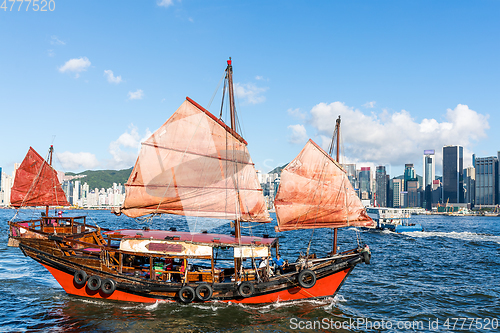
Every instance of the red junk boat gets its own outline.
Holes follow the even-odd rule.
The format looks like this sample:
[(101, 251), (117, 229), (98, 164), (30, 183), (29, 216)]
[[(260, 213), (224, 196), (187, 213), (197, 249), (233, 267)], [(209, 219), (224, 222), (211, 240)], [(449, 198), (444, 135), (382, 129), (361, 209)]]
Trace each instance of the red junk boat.
[(50, 235), (55, 234), (71, 234), (93, 229), (97, 231), (97, 227), (86, 224), (86, 216), (68, 217), (63, 217), (56, 213), (53, 217), (49, 213), (50, 206), (58, 208), (70, 206), (61, 185), (57, 172), (52, 166), (53, 145), (51, 146), (48, 153), (47, 162), (31, 147), (16, 172), (14, 183), (11, 192), (11, 206), (15, 208), (41, 207), (45, 207), (45, 211), (37, 218), (18, 222), (14, 222), (16, 216), (9, 222), (10, 228), (8, 246), (17, 247), (21, 238), (46, 238)]
[[(233, 92), (231, 59), (225, 69), (231, 119), (230, 127), (188, 97), (178, 109), (142, 146), (139, 156), (126, 186), (126, 200), (116, 214), (123, 214), (134, 218), (159, 214), (176, 214), (194, 218), (195, 225), (203, 218), (231, 221), (235, 231), (230, 235), (201, 232), (185, 232), (154, 230), (123, 230), (107, 231), (87, 229), (69, 234), (46, 234), (39, 238), (17, 237), (22, 252), (47, 268), (67, 293), (78, 296), (136, 302), (179, 301), (185, 303), (215, 301), (242, 303), (266, 303), (333, 296), (357, 264), (362, 262), (369, 263), (371, 255), (368, 246), (337, 253), (336, 228), (351, 226), (373, 226), (343, 169), (330, 155), (334, 144), (333, 139), (329, 154), (310, 140), (296, 158), (282, 171), (281, 182), (275, 201), (278, 233), (301, 229), (333, 228), (335, 236), (333, 251), (322, 256), (311, 253), (309, 248), (296, 262), (282, 265), (279, 271), (273, 271), (267, 258), (279, 252), (278, 238), (243, 236), (240, 228), (271, 221), (254, 166), (247, 149), (247, 143), (237, 132)], [(218, 253), (226, 250), (226, 266)], [(338, 161), (339, 117), (336, 127)], [(29, 228), (34, 234), (41, 231)], [(264, 258), (258, 265), (257, 258)]]

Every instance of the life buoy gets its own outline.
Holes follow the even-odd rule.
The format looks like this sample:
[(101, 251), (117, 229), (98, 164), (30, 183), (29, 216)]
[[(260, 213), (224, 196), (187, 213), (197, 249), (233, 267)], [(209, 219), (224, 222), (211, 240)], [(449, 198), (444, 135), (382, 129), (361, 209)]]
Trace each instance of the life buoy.
[(213, 291), (211, 286), (205, 283), (203, 283), (196, 287), (195, 292), (197, 299), (199, 299), (201, 301), (206, 301), (210, 300), (213, 294)]
[(101, 286), (101, 288), (102, 292), (108, 295), (111, 295), (116, 289), (116, 282), (112, 279), (106, 278), (108, 279), (103, 280)]
[(183, 286), (179, 291), (178, 295), (180, 300), (184, 303), (191, 303), (195, 298), (195, 290), (192, 288), (188, 286)]
[(94, 291), (98, 291), (101, 286), (101, 282), (102, 282), (100, 277), (93, 275), (95, 276), (91, 276), (87, 281), (87, 286), (89, 290)]
[(301, 271), (298, 275), (297, 280), (300, 286), (304, 288), (310, 288), (314, 286), (316, 282), (316, 276), (314, 272), (308, 269), (306, 269)]
[(82, 270), (76, 271), (74, 275), (74, 283), (80, 286), (85, 285), (86, 282), (88, 278), (88, 276), (85, 271)]
[(238, 288), (238, 291), (241, 296), (246, 298), (252, 296), (255, 290), (253, 284), (252, 284), (249, 282), (244, 282), (240, 284)]

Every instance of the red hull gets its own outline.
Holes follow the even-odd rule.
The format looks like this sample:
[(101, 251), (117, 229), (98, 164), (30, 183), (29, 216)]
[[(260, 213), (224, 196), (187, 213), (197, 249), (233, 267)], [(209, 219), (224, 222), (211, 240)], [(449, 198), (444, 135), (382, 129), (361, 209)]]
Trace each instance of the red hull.
[[(288, 301), (333, 296), (340, 287), (342, 283), (352, 269), (351, 267), (317, 280), (316, 284), (312, 287), (307, 289), (305, 288), (297, 287), (261, 295), (241, 299), (221, 300), (225, 302), (244, 303), (270, 303), (280, 301)], [(153, 303), (157, 301), (174, 301), (167, 299), (155, 298), (153, 294), (151, 297), (142, 296), (118, 290), (115, 290), (113, 294), (109, 295), (104, 294), (101, 290), (97, 291), (91, 291), (85, 286), (82, 287), (75, 284), (73, 275), (66, 273), (47, 265), (42, 264), (54, 277), (65, 291), (69, 294), (85, 297), (103, 299), (133, 302)]]

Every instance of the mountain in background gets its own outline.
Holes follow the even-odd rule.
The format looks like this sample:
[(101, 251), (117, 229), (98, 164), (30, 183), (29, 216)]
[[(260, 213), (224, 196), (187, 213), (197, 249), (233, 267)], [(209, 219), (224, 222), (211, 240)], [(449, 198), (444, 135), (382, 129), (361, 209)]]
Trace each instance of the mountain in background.
[(97, 189), (106, 188), (112, 188), (114, 183), (124, 185), (127, 181), (131, 173), (133, 168), (121, 170), (89, 170), (78, 173), (67, 172), (66, 175), (72, 176), (79, 175), (86, 175), (86, 177), (79, 179), (82, 184), (86, 182), (89, 186), (90, 189), (99, 188)]
[(282, 166), (279, 166), (275, 168), (269, 172), (268, 173), (268, 174), (272, 174), (277, 173), (279, 175), (281, 175), (282, 168), (283, 170), (289, 163), (286, 164)]

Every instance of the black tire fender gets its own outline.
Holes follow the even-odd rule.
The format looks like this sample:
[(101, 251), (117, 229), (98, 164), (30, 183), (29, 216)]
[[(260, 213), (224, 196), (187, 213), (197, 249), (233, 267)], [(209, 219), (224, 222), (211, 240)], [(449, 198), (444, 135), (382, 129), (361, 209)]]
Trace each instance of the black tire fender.
[(98, 291), (101, 286), (102, 282), (100, 277), (94, 275), (87, 279), (87, 286), (89, 290), (94, 291)]
[(201, 301), (209, 301), (211, 298), (213, 294), (213, 291), (211, 286), (205, 283), (203, 283), (196, 287), (195, 292), (196, 298)]
[(372, 255), (368, 252), (363, 252), (362, 254), (364, 262), (366, 263), (364, 264), (370, 264), (371, 256)]
[(306, 269), (301, 271), (298, 275), (297, 280), (299, 285), (304, 288), (310, 288), (314, 286), (316, 282), (316, 275), (312, 270)]
[(242, 282), (238, 287), (238, 292), (242, 297), (246, 298), (251, 296), (254, 294), (255, 290), (254, 285), (249, 282)]
[(113, 279), (107, 278), (108, 279), (103, 280), (101, 284), (101, 289), (104, 294), (111, 295), (116, 289), (116, 283)]
[(178, 293), (178, 296), (181, 302), (186, 303), (191, 303), (195, 298), (195, 290), (191, 287), (187, 286), (185, 286), (181, 288)]
[(74, 283), (80, 286), (86, 285), (85, 284), (88, 278), (88, 276), (85, 271), (81, 270), (79, 270), (74, 273)]

